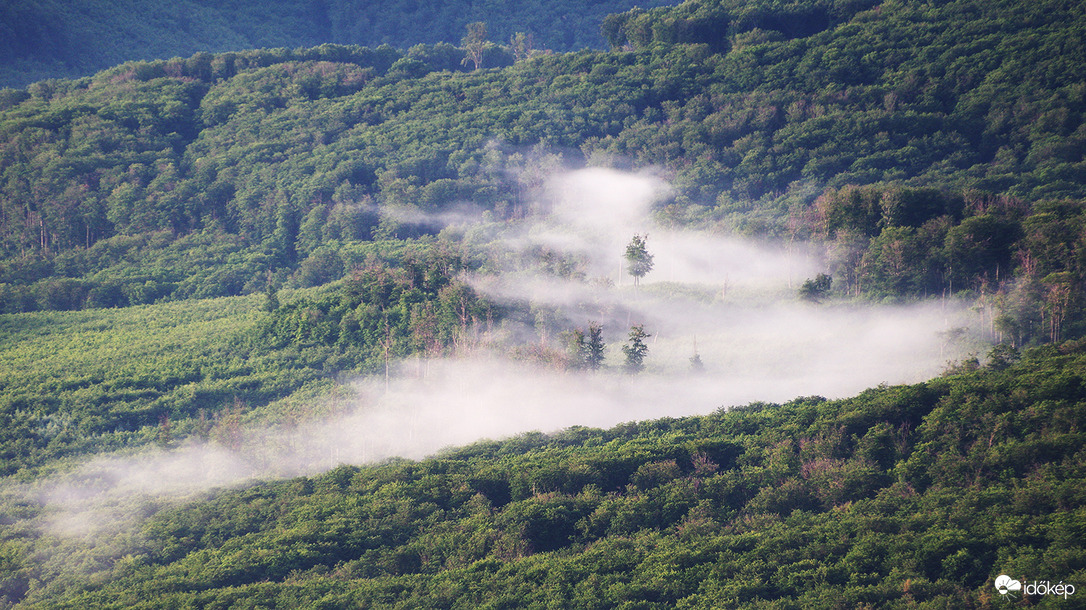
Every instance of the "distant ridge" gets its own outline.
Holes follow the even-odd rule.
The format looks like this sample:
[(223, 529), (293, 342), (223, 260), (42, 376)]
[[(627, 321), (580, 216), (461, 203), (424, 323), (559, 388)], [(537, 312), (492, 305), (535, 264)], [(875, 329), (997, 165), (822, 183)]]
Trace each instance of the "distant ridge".
[[(304, 2), (273, 0), (262, 2), (195, 0), (118, 0), (110, 3), (91, 0), (11, 0), (0, 4), (0, 87), (23, 87), (37, 80), (85, 76), (125, 61), (186, 57), (198, 52), (242, 51), (247, 49), (311, 47), (324, 43), (353, 44), (375, 47), (385, 44), (404, 49), (419, 43), (458, 43), (464, 35), (467, 22), (486, 21), (493, 41), (507, 42), (516, 31), (532, 35), (537, 47), (565, 51), (606, 46), (598, 27), (606, 14), (629, 9), (630, 0), (598, 0), (587, 3), (571, 3), (555, 0), (503, 1), (483, 3), (452, 0), (418, 3), (413, 0), (311, 0)], [(665, 1), (651, 0), (637, 4), (648, 7), (663, 5)]]

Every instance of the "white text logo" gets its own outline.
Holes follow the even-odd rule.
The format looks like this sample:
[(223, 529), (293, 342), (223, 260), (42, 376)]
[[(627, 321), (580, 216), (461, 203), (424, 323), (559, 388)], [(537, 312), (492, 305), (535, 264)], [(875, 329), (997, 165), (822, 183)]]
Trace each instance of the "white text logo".
[(1066, 584), (1061, 581), (1053, 585), (1050, 581), (1033, 581), (1025, 584), (1002, 573), (995, 579), (994, 585), (1000, 595), (1007, 595), (1019, 591), (1028, 596), (1041, 596), (1052, 595), (1059, 596), (1065, 599), (1075, 593), (1075, 587), (1071, 584)]

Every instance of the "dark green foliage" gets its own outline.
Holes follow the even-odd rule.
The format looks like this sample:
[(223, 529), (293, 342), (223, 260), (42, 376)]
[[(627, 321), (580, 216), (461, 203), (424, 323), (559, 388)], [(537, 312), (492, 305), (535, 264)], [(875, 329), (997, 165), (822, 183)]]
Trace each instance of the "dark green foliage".
[(605, 345), (602, 336), (603, 329), (601, 324), (592, 321), (589, 326), (588, 331), (584, 343), (584, 367), (590, 370), (597, 370), (603, 365)]
[[(895, 298), (968, 292), (1006, 345), (920, 386), (872, 389), (851, 400), (804, 399), (685, 418), (480, 443), (422, 462), (402, 461), (218, 493), (205, 502), (161, 512), (140, 533), (46, 558), (56, 542), (20, 525), (40, 508), (5, 497), (0, 544), (0, 592), (6, 601), (53, 607), (381, 606), (724, 607), (977, 606), (989, 604), (996, 573), (1039, 574), (1076, 583), (1086, 576), (1082, 434), (1086, 367), (1081, 345), (1058, 341), (1083, 334), (1082, 289), (1086, 284), (1083, 47), (1084, 15), (1076, 3), (1058, 2), (814, 2), (699, 2), (609, 16), (602, 29), (615, 51), (526, 56), (525, 43), (487, 47), (478, 72), (459, 65), (465, 52), (447, 43), (411, 46), (280, 48), (128, 63), (79, 81), (38, 81), (24, 91), (0, 90), (0, 309), (0, 324), (0, 454), (3, 472), (30, 478), (78, 455), (157, 444), (168, 450), (191, 436), (233, 448), (248, 405), (279, 415), (286, 396), (331, 392), (341, 371), (373, 371), (401, 354), (467, 350), (500, 314), (454, 276), (467, 263), (438, 253), (439, 216), (468, 200), (494, 220), (523, 218), (548, 170), (600, 162), (664, 168), (675, 191), (657, 210), (661, 219), (824, 240), (840, 294)], [(72, 50), (50, 3), (9, 3), (0, 22), (0, 52), (25, 53), (29, 39), (59, 55)], [(320, 28), (366, 30), (383, 8), (297, 3), (264, 11), (272, 20), (292, 11), (323, 13)], [(603, 361), (602, 327), (572, 333), (573, 365), (597, 369)], [(460, 41), (466, 23), (486, 19), (495, 40), (539, 29), (464, 13), (442, 20)], [(404, 20), (432, 8), (394, 6)], [(279, 32), (238, 18), (245, 31)], [(1017, 352), (1022, 345), (1044, 341), (1053, 346)]]
[[(256, 292), (269, 270), (293, 286), (312, 286), (340, 277), (362, 261), (345, 258), (343, 250), (368, 240), (423, 237), (441, 229), (421, 216), (469, 200), (498, 219), (522, 217), (557, 148), (569, 164), (603, 160), (667, 168), (675, 190), (661, 217), (801, 237), (812, 233), (833, 240), (839, 293), (895, 297), (968, 291), (984, 293), (1019, 272), (1018, 294), (1007, 285), (1004, 329), (1022, 340), (1065, 336), (1079, 325), (1076, 275), (1063, 261), (1074, 261), (1076, 232), (1053, 228), (1071, 223), (1085, 194), (1082, 150), (1083, 90), (1074, 51), (1081, 47), (1084, 16), (1066, 4), (956, 1), (929, 8), (909, 2), (870, 11), (868, 3), (689, 3), (668, 9), (636, 10), (608, 19), (604, 28), (615, 43), (640, 50), (538, 56), (509, 65), (519, 51), (490, 48), (483, 64), (503, 68), (460, 73), (464, 51), (447, 43), (416, 45), (407, 50), (330, 45), (290, 50), (281, 48), (129, 63), (77, 81), (46, 81), (0, 95), (0, 292), (4, 311), (114, 306), (168, 299)], [(229, 246), (229, 269), (156, 264), (160, 253), (199, 235)], [(144, 239), (143, 267), (118, 278), (105, 254)], [(1025, 245), (1038, 272), (1028, 280), (1017, 256)], [(493, 39), (507, 40), (490, 18), (486, 20)], [(1043, 214), (1024, 226), (1032, 204)]]
[[(410, 5), (397, 0), (382, 1), (338, 0), (305, 4), (276, 0), (256, 5), (244, 2), (133, 0), (107, 5), (81, 0), (58, 3), (12, 0), (0, 7), (0, 86), (22, 86), (39, 79), (81, 76), (125, 61), (163, 59), (205, 51), (218, 52), (257, 48), (287, 48), (308, 47), (328, 43), (376, 46), (387, 44), (404, 49), (419, 43), (458, 43), (468, 22), (487, 21), (496, 40), (507, 40), (517, 32), (528, 32), (541, 47), (560, 52), (605, 46), (597, 24), (608, 12), (626, 10), (631, 4), (612, 0), (575, 5), (539, 0), (531, 2), (496, 2), (483, 5), (451, 1)], [(653, 0), (642, 5), (657, 6), (663, 3)]]
[(602, 368), (605, 355), (605, 344), (602, 336), (603, 326), (596, 322), (590, 322), (587, 332), (579, 328), (564, 332), (562, 336), (566, 350), (566, 367), (572, 370), (579, 370), (584, 369), (594, 371)]
[(346, 357), (340, 364), (355, 368), (376, 369), (377, 363), (415, 353), (438, 355), (455, 347), (465, 348), (473, 342), (468, 329), (495, 321), (495, 311), (468, 286), (451, 277), (463, 264), (458, 256), (441, 253), (431, 253), (421, 260), (406, 258), (399, 267), (375, 265), (358, 270), (338, 289), (319, 299), (301, 299), (277, 308), (262, 326), (263, 339), (276, 348), (332, 347)]
[[(979, 307), (984, 308), (1001, 341), (1017, 346), (1074, 337), (1082, 333), (1086, 254), (1081, 230), (1086, 224), (1086, 205), (1079, 201), (1041, 201), (1030, 207), (1018, 200), (971, 194), (965, 196), (882, 186), (831, 188), (815, 201), (809, 221), (815, 235), (823, 241), (832, 267), (843, 292), (880, 298), (902, 298), (957, 294), (975, 298)], [(816, 287), (803, 284), (801, 296)]]
[(991, 350), (988, 355), (987, 367), (994, 370), (1003, 370), (1020, 359), (1020, 352), (1012, 346), (1001, 343), (994, 346)]
[(826, 296), (832, 287), (832, 276), (822, 273), (818, 273), (814, 279), (806, 279), (799, 289), (799, 296), (805, 300), (817, 302)]
[(1086, 496), (1083, 492), (1086, 354), (1078, 344), (1026, 351), (1018, 362), (912, 386), (882, 387), (843, 401), (805, 397), (782, 405), (754, 404), (705, 416), (627, 424), (608, 430), (575, 428), (550, 436), (534, 433), (500, 442), (486, 441), (419, 462), (401, 460), (370, 467), (341, 467), (326, 474), (217, 493), (212, 498), (158, 513), (144, 527), (141, 545), (91, 578), (34, 562), (35, 540), (18, 536), (5, 539), (3, 567), (9, 598), (56, 607), (264, 604), (275, 607), (343, 606), (468, 607), (501, 602), (511, 606), (608, 607), (732, 607), (748, 605), (775, 607), (901, 606), (981, 607), (994, 598), (993, 579), (1000, 574), (1077, 583), (1086, 577)]
[(280, 302), (278, 296), (278, 291), (270, 281), (265, 291), (265, 296), (264, 311), (271, 313), (277, 310), (280, 306)]
[[(643, 340), (652, 336), (644, 331), (644, 324), (632, 326), (630, 329), (628, 339), (629, 343), (623, 346), (622, 350), (625, 356), (624, 368), (628, 373), (635, 374), (641, 372), (644, 368), (644, 360), (648, 353), (648, 347)], [(697, 361), (700, 363), (700, 357)]]

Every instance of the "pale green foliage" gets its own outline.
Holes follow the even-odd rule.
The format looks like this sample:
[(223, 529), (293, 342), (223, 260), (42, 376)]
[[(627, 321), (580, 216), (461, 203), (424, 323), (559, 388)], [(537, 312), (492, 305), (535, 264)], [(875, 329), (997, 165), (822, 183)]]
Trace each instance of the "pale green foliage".
[(653, 255), (648, 252), (646, 241), (648, 237), (635, 234), (626, 248), (625, 257), (628, 272), (634, 279), (636, 285), (640, 284), (640, 279), (653, 269)]
[(485, 22), (474, 22), (467, 25), (467, 32), (461, 43), (467, 54), (462, 63), (466, 66), (469, 62), (473, 64), (476, 71), (482, 67), (484, 54), (489, 43), (487, 39), (487, 26)]

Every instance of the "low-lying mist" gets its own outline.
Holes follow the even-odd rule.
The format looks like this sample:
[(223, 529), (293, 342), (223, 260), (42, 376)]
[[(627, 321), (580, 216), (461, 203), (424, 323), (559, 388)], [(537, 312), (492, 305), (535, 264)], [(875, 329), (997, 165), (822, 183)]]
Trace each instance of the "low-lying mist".
[[(170, 450), (153, 450), (134, 456), (96, 458), (72, 473), (35, 485), (51, 531), (82, 536), (122, 525), (140, 514), (131, 507), (142, 502), (148, 512), (166, 500), (255, 479), (317, 473), (343, 463), (360, 464), (393, 457), (422, 458), (446, 447), (534, 431), (552, 432), (571, 426), (608, 427), (626, 421), (699, 414), (756, 401), (782, 402), (798, 396), (846, 397), (874, 385), (917, 382), (938, 374), (950, 362), (978, 348), (960, 340), (974, 335), (975, 318), (962, 303), (941, 300), (909, 305), (819, 304), (798, 300), (798, 283), (822, 270), (805, 247), (783, 248), (710, 233), (666, 230), (652, 223), (652, 204), (669, 191), (667, 185), (654, 177), (597, 169), (565, 173), (552, 179), (530, 219), (486, 233), (506, 252), (521, 253), (519, 265), (490, 264), (467, 280), (488, 299), (498, 302), (527, 302), (553, 313), (546, 323), (511, 323), (492, 328), (473, 352), (441, 360), (408, 359), (394, 368), (394, 375), (357, 379), (349, 406), (330, 418), (284, 427), (249, 428), (233, 448), (192, 442)], [(592, 322), (603, 324), (607, 350), (602, 371), (568, 371), (541, 360), (510, 357), (526, 344), (554, 351), (562, 349), (553, 328), (586, 328)], [(623, 265), (626, 245), (634, 234), (645, 235), (655, 267), (636, 288)], [(634, 375), (623, 372), (621, 346), (634, 323), (650, 334), (644, 372)], [(541, 249), (578, 262), (577, 273), (558, 274), (523, 264), (524, 257)], [(695, 353), (704, 365), (699, 371), (690, 366)]]

